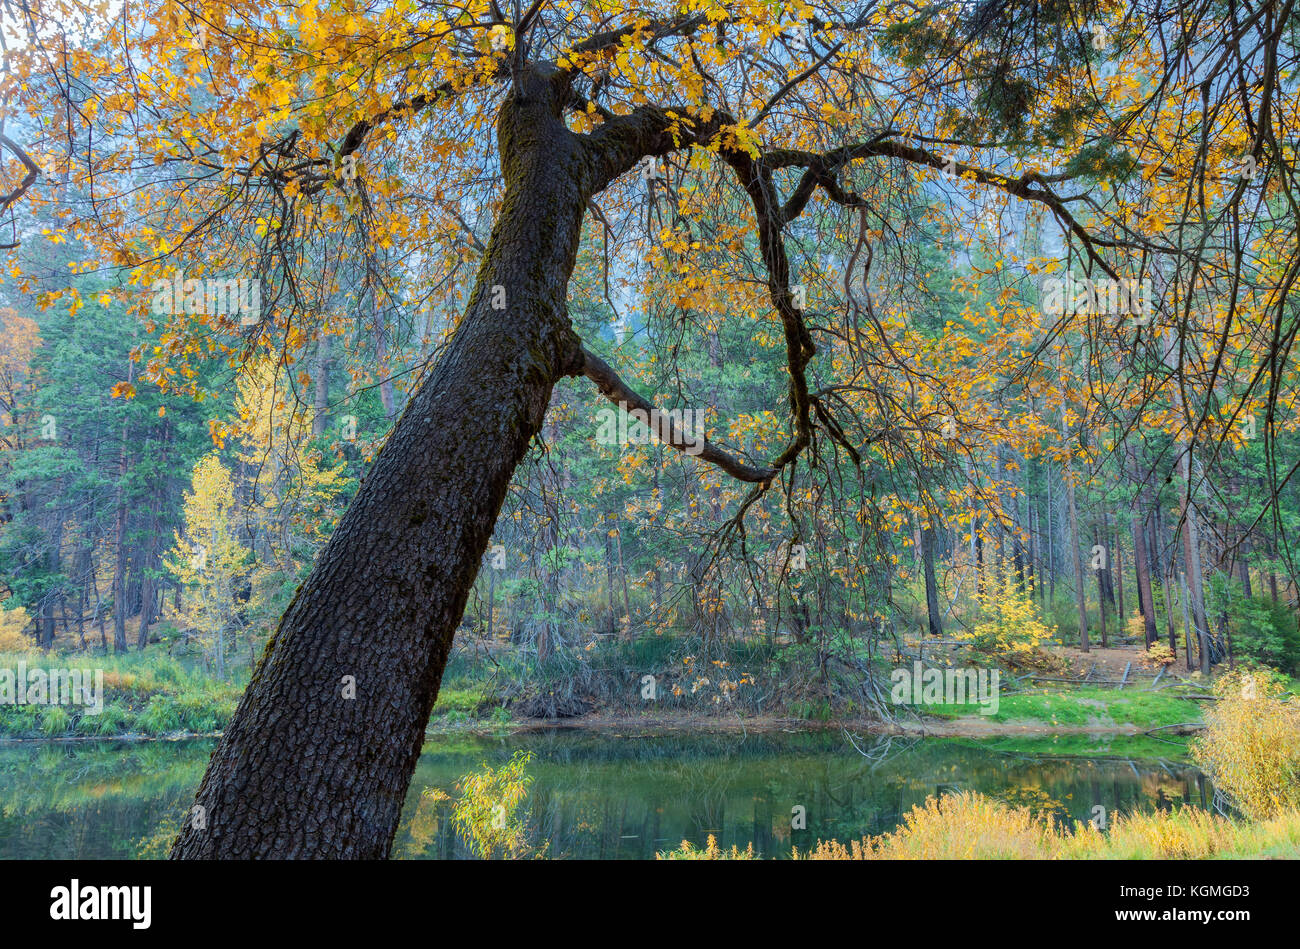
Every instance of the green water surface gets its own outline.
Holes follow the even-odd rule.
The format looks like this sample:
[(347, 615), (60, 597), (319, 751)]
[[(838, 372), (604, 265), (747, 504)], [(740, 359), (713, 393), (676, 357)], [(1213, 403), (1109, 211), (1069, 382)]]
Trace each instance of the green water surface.
[[(1213, 796), (1209, 782), (1171, 746), (1168, 760), (1153, 757), (1151, 744), (1122, 738), (1069, 738), (1016, 746), (945, 739), (890, 739), (835, 731), (758, 733), (630, 735), (556, 729), (492, 737), (453, 735), (431, 739), (420, 760), (393, 850), (397, 858), (467, 858), (467, 847), (449, 824), (447, 807), (420, 797), (425, 788), (439, 788), (454, 796), (456, 779), (484, 764), (499, 765), (520, 749), (534, 753), (528, 813), (530, 836), (554, 858), (646, 859), (685, 840), (699, 844), (712, 833), (724, 847), (753, 843), (762, 856), (781, 856), (825, 838), (847, 839), (894, 829), (911, 806), (946, 790), (974, 790), (1084, 821), (1098, 803), (1109, 812), (1169, 808), (1184, 803), (1205, 808)], [(137, 742), (0, 742), (0, 858), (127, 858), (165, 851), (170, 825), (184, 816), (212, 752), (212, 740)], [(793, 809), (802, 807), (807, 828), (791, 829)]]

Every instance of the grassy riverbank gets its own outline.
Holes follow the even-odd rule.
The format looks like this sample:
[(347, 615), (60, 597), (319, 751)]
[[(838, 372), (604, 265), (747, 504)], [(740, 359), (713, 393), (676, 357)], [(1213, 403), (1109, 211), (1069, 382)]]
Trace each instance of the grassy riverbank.
[[(530, 678), (459, 653), (452, 658), (430, 720), (430, 731), (527, 727), (550, 722), (658, 729), (716, 724), (720, 727), (869, 726), (874, 719), (868, 710), (849, 700), (822, 695), (807, 687), (775, 688), (785, 669), (780, 657), (748, 656), (759, 672), (714, 667), (712, 680), (692, 694), (687, 686), (707, 676), (703, 670), (661, 673), (655, 700), (644, 699), (635, 663), (658, 669), (668, 665), (664, 657), (611, 649), (608, 656), (596, 656), (579, 690), (553, 670), (543, 670)], [(94, 715), (82, 705), (0, 704), (0, 738), (36, 739), (166, 737), (219, 733), (230, 720), (250, 676), (245, 665), (220, 678), (200, 664), (150, 650), (110, 656), (44, 654), (37, 652), (0, 654), (0, 669), (72, 668), (103, 672), (103, 711)], [(1036, 734), (1121, 733), (1200, 722), (1200, 705), (1169, 691), (1152, 692), (1137, 688), (1063, 688), (1026, 690), (1003, 697), (992, 715), (977, 705), (935, 704), (899, 709), (906, 728), (940, 734), (993, 736), (1031, 731)], [(736, 694), (719, 701), (717, 681), (744, 682)]]
[[(0, 704), (0, 738), (37, 739), (166, 737), (209, 735), (220, 732), (229, 723), (250, 676), (246, 667), (233, 670), (228, 677), (217, 677), (198, 664), (177, 659), (157, 650), (104, 656), (42, 654), (34, 652), (0, 654), (0, 669), (72, 669), (90, 671), (87, 680), (93, 687), (95, 671), (103, 670), (103, 709), (96, 714), (82, 704)], [(510, 722), (509, 713), (492, 703), (483, 690), (472, 685), (462, 688), (451, 687), (441, 690), (431, 722), (434, 726), (479, 723), (500, 727)]]
[(0, 704), (0, 735), (9, 738), (103, 738), (133, 736), (159, 737), (176, 734), (209, 734), (221, 730), (230, 720), (248, 679), (246, 675), (223, 679), (160, 652), (130, 653), (119, 656), (54, 655), (33, 652), (0, 654), (0, 669), (65, 669), (89, 671), (88, 682), (94, 687), (96, 671), (102, 670), (102, 709), (97, 714), (83, 704)]
[(1145, 729), (1202, 721), (1201, 708), (1196, 702), (1169, 692), (1153, 692), (1138, 688), (1129, 689), (1076, 687), (1059, 689), (1043, 689), (1002, 697), (995, 713), (984, 716), (978, 705), (928, 706), (925, 710), (927, 714), (940, 718), (979, 717), (998, 723), (1029, 722), (1051, 725), (1108, 728), (1123, 725), (1133, 725)]

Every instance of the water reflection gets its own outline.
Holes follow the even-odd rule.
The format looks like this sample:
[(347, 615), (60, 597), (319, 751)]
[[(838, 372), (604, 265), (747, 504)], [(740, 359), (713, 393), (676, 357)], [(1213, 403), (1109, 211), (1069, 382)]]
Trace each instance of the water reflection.
[[(622, 735), (559, 729), (498, 738), (442, 737), (430, 742), (420, 760), (393, 850), (398, 857), (460, 859), (470, 852), (449, 823), (449, 805), (421, 794), (432, 787), (454, 794), (456, 779), (486, 763), (496, 768), (522, 748), (534, 752), (528, 819), (531, 837), (546, 844), (550, 858), (645, 859), (686, 839), (699, 844), (711, 833), (724, 846), (753, 844), (761, 854), (778, 857), (827, 837), (845, 839), (892, 830), (910, 808), (932, 794), (950, 790), (977, 790), (1065, 818), (1087, 820), (1095, 803), (1113, 812), (1209, 804), (1213, 790), (1195, 767), (1172, 762), (1129, 760), (1123, 738), (1099, 745), (1100, 757), (1081, 758), (1042, 754), (1008, 754), (970, 742), (849, 737), (840, 732)], [(210, 741), (138, 743), (16, 743), (0, 746), (0, 858), (117, 858), (165, 853), (169, 826), (187, 810), (213, 747)], [(791, 812), (804, 807), (806, 829), (791, 830)]]

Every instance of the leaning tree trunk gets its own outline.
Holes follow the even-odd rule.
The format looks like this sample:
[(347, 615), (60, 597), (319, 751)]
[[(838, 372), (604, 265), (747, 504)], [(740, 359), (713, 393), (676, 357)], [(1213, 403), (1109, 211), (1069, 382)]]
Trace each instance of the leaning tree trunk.
[(171, 853), (178, 858), (318, 857), (323, 858), (383, 858), (391, 846), (451, 644), (513, 472), (540, 428), (555, 381), (582, 370), (582, 350), (567, 318), (565, 299), (589, 193), (609, 167), (597, 169), (593, 151), (563, 126), (555, 86), (537, 73), (524, 73), (497, 118), (505, 186), (504, 200), (466, 312), (444, 355), (414, 394), (340, 524), (284, 615), (197, 791), (196, 808)]

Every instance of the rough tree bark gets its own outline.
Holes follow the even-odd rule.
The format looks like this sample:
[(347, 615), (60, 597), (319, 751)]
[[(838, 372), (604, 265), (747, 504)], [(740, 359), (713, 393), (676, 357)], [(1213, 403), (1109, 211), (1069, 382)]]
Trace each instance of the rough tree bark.
[(497, 120), (505, 197), (466, 312), (444, 355), (415, 393), (338, 527), (280, 622), (196, 794), (196, 810), (173, 847), (175, 858), (383, 858), (390, 848), (451, 643), (513, 472), (541, 427), (554, 382), (583, 370), (582, 348), (568, 321), (565, 300), (588, 198), (651, 149), (670, 150), (671, 138), (635, 140), (639, 131), (614, 122), (602, 135), (581, 139), (566, 129), (561, 118), (563, 87), (550, 73), (533, 68), (519, 74)]

